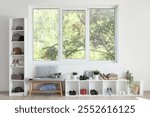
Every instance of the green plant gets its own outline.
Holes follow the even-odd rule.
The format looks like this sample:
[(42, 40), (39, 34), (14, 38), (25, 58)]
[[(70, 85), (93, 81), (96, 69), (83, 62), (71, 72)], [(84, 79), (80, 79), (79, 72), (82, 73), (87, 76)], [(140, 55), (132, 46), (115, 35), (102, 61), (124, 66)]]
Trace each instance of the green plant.
[(97, 71), (93, 71), (94, 76), (95, 75), (99, 75), (100, 73), (100, 72), (96, 70)]
[(134, 77), (133, 77), (131, 72), (128, 70), (126, 72), (126, 79), (129, 81), (127, 82), (130, 89), (130, 92), (132, 88), (134, 83)]
[(76, 75), (77, 75), (77, 72), (74, 72), (71, 74)]

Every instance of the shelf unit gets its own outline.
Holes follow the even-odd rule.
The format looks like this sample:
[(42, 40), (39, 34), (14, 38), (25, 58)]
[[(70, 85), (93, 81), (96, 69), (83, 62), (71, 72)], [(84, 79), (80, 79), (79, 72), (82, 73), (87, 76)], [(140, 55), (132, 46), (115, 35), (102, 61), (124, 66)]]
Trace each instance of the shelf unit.
[[(142, 96), (143, 94), (143, 82), (140, 80), (135, 80), (134, 83), (139, 84), (137, 85), (141, 88), (140, 89), (138, 93), (139, 94), (136, 94), (130, 93), (128, 86), (128, 81), (123, 79), (119, 80), (80, 80), (76, 79), (78, 80), (67, 79), (66, 81), (65, 79), (65, 95), (67, 96), (71, 96), (73, 95), (69, 95), (69, 91), (73, 91), (73, 89), (76, 93), (77, 94), (72, 96)], [(92, 90), (96, 90), (98, 93), (98, 95), (91, 95), (90, 92)], [(84, 95), (80, 94), (80, 90), (82, 89), (86, 89), (86, 95)], [(109, 90), (111, 87), (111, 94), (107, 93), (109, 87)]]
[[(9, 18), (9, 96), (24, 96), (25, 94), (25, 61), (25, 44), (26, 36), (27, 30), (26, 32), (27, 24), (27, 19), (25, 18)], [(17, 87), (23, 88), (22, 89), (22, 91), (15, 91), (14, 93), (14, 89)], [(15, 49), (18, 48), (20, 49)]]
[[(55, 93), (56, 95), (56, 93), (60, 94), (61, 97), (63, 95), (62, 86), (62, 80), (41, 80), (43, 79), (40, 80), (36, 79), (38, 80), (35, 79), (33, 80), (29, 80), (30, 84), (30, 89), (29, 94), (31, 97), (31, 94), (36, 94), (47, 93), (45, 94)], [(50, 84), (50, 83), (58, 85), (57, 86), (57, 90), (53, 91), (48, 90), (48, 91), (39, 90), (39, 86), (46, 84)]]

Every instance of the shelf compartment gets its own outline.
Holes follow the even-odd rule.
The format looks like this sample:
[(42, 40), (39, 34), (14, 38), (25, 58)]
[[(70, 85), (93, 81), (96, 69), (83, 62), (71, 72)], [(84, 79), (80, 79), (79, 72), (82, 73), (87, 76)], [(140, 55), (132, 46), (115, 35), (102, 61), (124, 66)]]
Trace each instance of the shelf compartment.
[[(94, 89), (95, 90), (98, 92), (98, 95), (103, 95), (103, 81), (99, 81), (101, 80), (97, 81), (91, 80), (89, 82), (89, 96), (90, 94), (91, 96), (90, 91)], [(95, 94), (94, 96), (96, 96)], [(93, 96), (93, 95), (92, 94), (92, 96)]]
[(126, 80), (118, 80), (117, 83), (117, 95), (128, 95), (128, 85)]
[[(90, 95), (89, 94), (89, 80), (80, 80), (79, 85), (79, 91), (80, 93), (78, 93), (82, 96)], [(86, 94), (82, 94), (81, 95), (81, 90), (85, 90)]]
[(15, 92), (17, 93), (13, 92), (12, 91), (17, 87), (21, 87), (24, 91), (24, 82), (20, 82), (16, 81), (18, 82), (12, 82), (11, 80), (10, 85), (10, 91), (11, 91), (9, 95), (12, 96), (23, 96), (24, 94), (24, 92)]
[(65, 80), (66, 89), (65, 90), (65, 94), (66, 96), (70, 96), (69, 93), (69, 91), (73, 91), (73, 89), (76, 93), (76, 95), (79, 95), (79, 84), (78, 80)]
[(136, 96), (143, 95), (143, 93), (142, 89), (143, 91), (142, 87), (143, 87), (141, 82), (139, 81), (134, 81), (133, 86), (131, 90), (128, 88), (128, 95), (132, 96), (135, 95)]
[[(116, 84), (117, 86), (116, 80), (104, 80), (103, 83), (103, 95), (117, 95), (117, 87)], [(111, 92), (110, 90), (111, 87)], [(109, 93), (110, 92), (112, 93)]]
[(10, 30), (16, 30), (17, 26), (22, 26), (23, 28), (22, 30), (24, 30), (24, 23), (24, 18), (13, 18), (12, 21), (12, 26)]

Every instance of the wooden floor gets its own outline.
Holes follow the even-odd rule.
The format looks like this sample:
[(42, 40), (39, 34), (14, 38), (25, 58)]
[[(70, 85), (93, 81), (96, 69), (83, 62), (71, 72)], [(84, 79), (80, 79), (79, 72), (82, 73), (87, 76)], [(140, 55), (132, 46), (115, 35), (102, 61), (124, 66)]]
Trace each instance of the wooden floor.
[(0, 100), (135, 100), (139, 99), (144, 100), (142, 99), (146, 100), (145, 99), (147, 100), (148, 99), (149, 101), (150, 97), (150, 91), (145, 91), (144, 94), (144, 96), (138, 96), (140, 97), (132, 96), (70, 96), (72, 97), (67, 96), (51, 95), (40, 95), (38, 94), (30, 96), (10, 96), (9, 97), (8, 92), (0, 92)]

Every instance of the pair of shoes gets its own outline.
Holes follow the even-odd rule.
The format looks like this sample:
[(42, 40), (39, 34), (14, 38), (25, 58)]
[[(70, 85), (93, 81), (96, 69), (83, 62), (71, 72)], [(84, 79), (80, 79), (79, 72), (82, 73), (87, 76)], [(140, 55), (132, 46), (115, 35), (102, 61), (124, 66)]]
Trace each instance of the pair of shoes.
[(90, 78), (88, 77), (84, 75), (82, 75), (84, 76), (80, 75), (80, 80), (88, 80)]
[(73, 91), (69, 91), (69, 95), (76, 95), (76, 91), (74, 89)]
[(112, 93), (112, 89), (113, 88), (109, 87), (106, 89), (106, 93), (109, 95), (113, 94)]
[(25, 92), (24, 91), (22, 87), (15, 87), (14, 90), (11, 91), (14, 93), (21, 92)]
[(15, 66), (19, 66), (19, 60), (13, 60), (13, 61), (12, 65)]
[(94, 90), (96, 89), (91, 89), (90, 92), (91, 95), (98, 95), (98, 91)]

